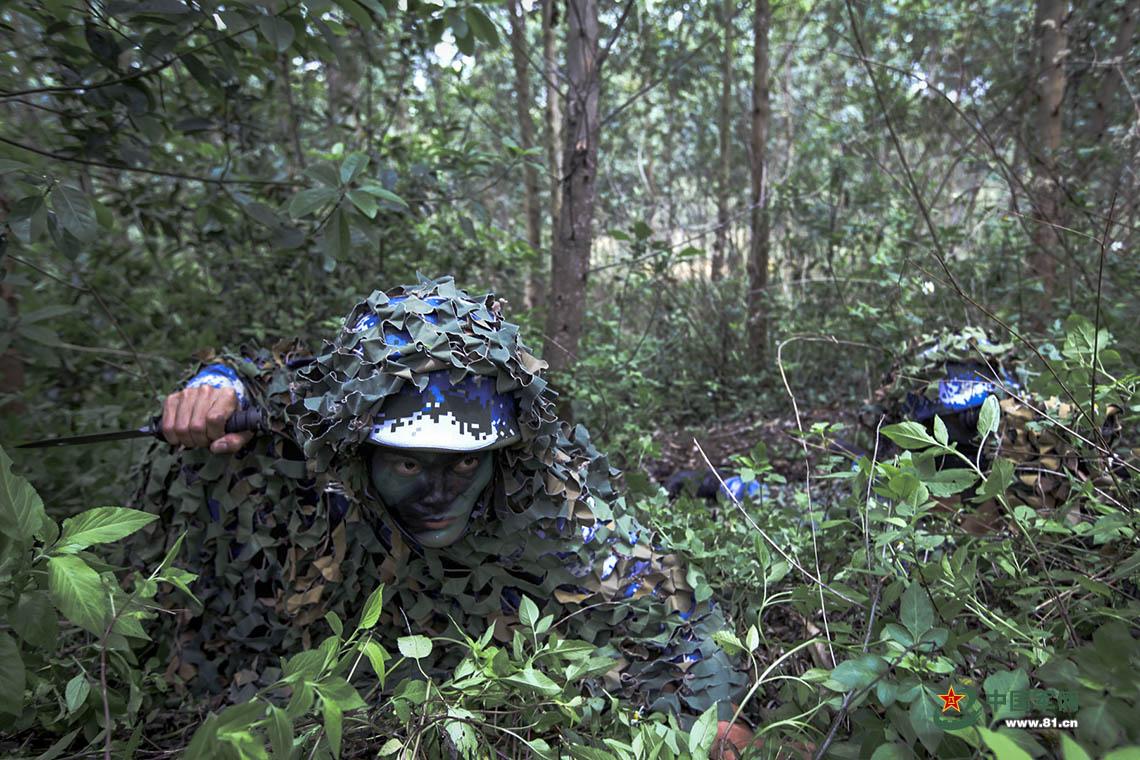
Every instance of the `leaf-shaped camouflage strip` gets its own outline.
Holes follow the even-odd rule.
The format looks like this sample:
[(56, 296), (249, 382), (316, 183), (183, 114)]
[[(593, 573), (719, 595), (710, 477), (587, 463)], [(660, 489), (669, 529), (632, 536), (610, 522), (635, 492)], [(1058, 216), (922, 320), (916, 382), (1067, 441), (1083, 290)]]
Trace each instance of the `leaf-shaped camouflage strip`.
[[(194, 689), (237, 689), (235, 676), (256, 657), (262, 669), (329, 634), (324, 615), (331, 610), (344, 620), (357, 619), (368, 596), (383, 583), (386, 599), (373, 632), (391, 652), (410, 621), (414, 635), (478, 635), (492, 625), (500, 638), (509, 641), (523, 594), (560, 623), (560, 635), (603, 643), (619, 654), (620, 689), (647, 705), (700, 713), (717, 700), (726, 700), (746, 682), (710, 636), (727, 624), (706, 601), (696, 605), (683, 558), (654, 545), (652, 536), (627, 512), (616, 486), (616, 474), (583, 427), (564, 424), (554, 413), (554, 393), (538, 374), (546, 366), (521, 344), (517, 327), (504, 321), (493, 295), (470, 298), (444, 279), (372, 294), (351, 309), (339, 334), (299, 371), (289, 368), (297, 347), (222, 356), (224, 363), (240, 367), (254, 402), (271, 411), (275, 434), (258, 438), (240, 454), (225, 458), (198, 451), (174, 453), (158, 444), (141, 470), (139, 500), (163, 518), (145, 529), (132, 560), (151, 563), (180, 532), (187, 531), (184, 552), (201, 576), (194, 587), (206, 608), (200, 616), (161, 616), (171, 635), (154, 637), (171, 663), (169, 677), (185, 679)], [(386, 399), (435, 368), (449, 369), (453, 382), (471, 373), (495, 377), (497, 389), (516, 397), (522, 440), (496, 452), (496, 473), (466, 533), (452, 546), (425, 551), (403, 536), (371, 489), (361, 452), (374, 416)], [(453, 668), (462, 652), (439, 645), (418, 663), (427, 670)], [(385, 342), (384, 331), (404, 331), (410, 340), (397, 351)]]

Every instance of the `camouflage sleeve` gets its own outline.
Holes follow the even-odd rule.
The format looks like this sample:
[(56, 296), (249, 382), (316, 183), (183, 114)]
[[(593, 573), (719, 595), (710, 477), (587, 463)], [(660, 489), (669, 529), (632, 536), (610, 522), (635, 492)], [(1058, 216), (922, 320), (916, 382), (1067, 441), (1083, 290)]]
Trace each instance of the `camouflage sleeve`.
[(694, 588), (708, 589), (698, 571), (689, 565), (683, 556), (652, 544), (652, 536), (632, 516), (622, 515), (589, 528), (580, 528), (583, 551), (591, 560), (571, 572), (580, 578), (576, 584), (565, 584), (554, 591), (556, 599), (563, 604), (582, 611), (570, 619), (570, 635), (593, 641), (615, 658), (616, 665), (604, 676), (607, 689), (620, 691), (648, 708), (693, 717), (717, 702), (719, 719), (729, 720), (748, 680), (739, 663), (714, 642), (713, 634), (730, 627), (711, 597), (699, 600)]

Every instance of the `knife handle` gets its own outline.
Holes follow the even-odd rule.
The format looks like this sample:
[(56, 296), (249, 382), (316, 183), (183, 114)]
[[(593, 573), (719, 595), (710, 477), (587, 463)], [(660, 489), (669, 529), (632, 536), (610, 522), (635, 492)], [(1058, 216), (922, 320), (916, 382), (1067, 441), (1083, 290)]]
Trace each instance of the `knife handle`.
[[(260, 409), (253, 407), (236, 411), (227, 419), (224, 429), (225, 433), (252, 432), (260, 432), (265, 430), (264, 420)], [(165, 440), (162, 431), (162, 417), (159, 415), (152, 418), (150, 427), (152, 435), (161, 440)]]

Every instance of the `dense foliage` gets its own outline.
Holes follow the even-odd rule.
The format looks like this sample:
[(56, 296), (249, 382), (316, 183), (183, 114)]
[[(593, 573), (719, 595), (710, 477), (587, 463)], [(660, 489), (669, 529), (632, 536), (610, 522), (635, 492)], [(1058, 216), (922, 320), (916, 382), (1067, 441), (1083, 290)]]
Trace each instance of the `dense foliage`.
[[(768, 191), (772, 277), (762, 300), (772, 328), (767, 353), (747, 350), (747, 288), (751, 7), (741, 2), (634, 1), (601, 5), (602, 91), (598, 194), (585, 330), (570, 370), (554, 380), (571, 412), (627, 470), (626, 482), (643, 517), (698, 562), (735, 624), (721, 639), (750, 657), (752, 688), (739, 710), (766, 740), (758, 755), (788, 751), (844, 757), (1135, 757), (1139, 746), (1140, 612), (1137, 470), (1125, 461), (1140, 421), (1140, 274), (1132, 254), (1138, 228), (1135, 2), (779, 3), (772, 11)], [(115, 507), (136, 485), (127, 474), (145, 451), (138, 442), (18, 452), (21, 440), (139, 426), (202, 350), (295, 337), (316, 346), (360, 294), (425, 275), (451, 274), (472, 291), (496, 290), (531, 344), (540, 344), (549, 219), (538, 251), (525, 240), (523, 168), (559, 177), (539, 145), (525, 145), (510, 104), (520, 98), (548, 134), (548, 85), (565, 90), (562, 66), (544, 67), (538, 4), (523, 6), (532, 92), (517, 91), (505, 8), (495, 4), (382, 0), (39, 2), (0, 5), (0, 411), (0, 747), (31, 756), (190, 754), (197, 757), (442, 756), (705, 757), (712, 742), (709, 714), (687, 731), (672, 719), (580, 693), (579, 682), (603, 666), (547, 618), (524, 621), (533, 633), (500, 647), (478, 629), (461, 642), (434, 641), (414, 631), (396, 643), (373, 640), (377, 595), (351, 620), (329, 620), (336, 636), (261, 665), (273, 686), (227, 705), (192, 698), (166, 664), (142, 658), (157, 583), (187, 584), (175, 553), (140, 576), (109, 564), (105, 548), (152, 518)], [(1034, 398), (1056, 397), (1068, 412), (1029, 422), (1031, 434), (1068, 440), (1073, 457), (1116, 478), (1108, 489), (1066, 468), (1067, 501), (1036, 510), (1012, 499), (1022, 475), (996, 446), (1012, 419), (993, 408), (977, 421), (987, 454), (965, 458), (934, 424), (858, 425), (857, 413), (923, 334), (968, 325), (986, 328), (1020, 356)], [(764, 485), (759, 501), (670, 500), (643, 473), (712, 464)], [(390, 681), (387, 672), (439, 645), (468, 653), (446, 682)], [(933, 698), (952, 682), (979, 705), (976, 725), (946, 725)], [(728, 222), (717, 223), (718, 120), (728, 113)], [(975, 535), (961, 524), (973, 500), (1000, 505), (1001, 528)], [(1001, 718), (1034, 713), (1079, 719), (1077, 730), (1007, 728)], [(1063, 65), (1062, 100), (1051, 112), (1036, 93), (1051, 66)], [(1065, 31), (1063, 51), (1041, 63), (1042, 29)], [(719, 102), (725, 36), (733, 38), (726, 102)], [(719, 228), (727, 256), (722, 278), (710, 273)], [(721, 441), (707, 462), (690, 450), (693, 439)], [(1111, 445), (1097, 435), (1111, 419), (1122, 431)], [(576, 5), (557, 4), (556, 38)], [(1012, 705), (1015, 692), (1043, 702)], [(1033, 259), (1046, 252), (1052, 277)]]

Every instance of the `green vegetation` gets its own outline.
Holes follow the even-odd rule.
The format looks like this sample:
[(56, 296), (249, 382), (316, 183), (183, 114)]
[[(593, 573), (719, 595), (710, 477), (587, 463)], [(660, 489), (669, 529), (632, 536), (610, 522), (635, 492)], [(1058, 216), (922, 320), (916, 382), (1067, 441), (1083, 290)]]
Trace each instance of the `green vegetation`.
[[(1140, 540), (1137, 514), (1140, 333), (1134, 61), (1140, 56), (1137, 3), (998, 2), (662, 2), (500, 4), (380, 0), (37, 2), (0, 5), (0, 474), (0, 751), (25, 757), (448, 757), (707, 758), (717, 726), (711, 711), (689, 727), (581, 687), (608, 664), (525, 601), (520, 615), (530, 634), (499, 642), (488, 628), (454, 642), (415, 631), (393, 643), (369, 635), (384, 602), (377, 588), (352, 620), (327, 617), (331, 638), (256, 663), (264, 687), (205, 697), (146, 652), (160, 585), (191, 593), (177, 550), (155, 567), (136, 568), (112, 546), (155, 518), (114, 504), (130, 503), (147, 447), (133, 443), (26, 451), (13, 446), (36, 438), (138, 427), (201, 352), (295, 337), (315, 348), (359, 295), (424, 275), (454, 274), (460, 287), (498, 292), (529, 343), (563, 368), (551, 378), (565, 406), (622, 468), (638, 516), (689, 557), (734, 626), (717, 637), (750, 664), (750, 690), (738, 710), (765, 740), (754, 756), (1133, 759), (1140, 751)], [(962, 452), (941, 421), (864, 420), (887, 371), (914, 376), (920, 336), (971, 326), (1021, 358), (1027, 390), (1050, 414), (1016, 420), (991, 401), (977, 415), (981, 457)], [(572, 257), (574, 200), (556, 196), (577, 178), (580, 138), (594, 146), (590, 246), (575, 296), (586, 308), (576, 346), (552, 338), (551, 257)], [(567, 17), (593, 9), (598, 31), (600, 111), (592, 132), (572, 133), (570, 118), (591, 84), (573, 76)], [(712, 464), (761, 485), (759, 500), (670, 499), (649, 477)], [(1014, 428), (1028, 441), (1064, 440), (1067, 462), (1026, 465), (1007, 449)], [(453, 647), (457, 664), (446, 679), (423, 679), (415, 664), (432, 647)], [(947, 724), (936, 699), (949, 685), (966, 694), (974, 725)], [(1079, 728), (1014, 729), (1002, 720), (1024, 714), (1078, 720)], [(762, 125), (756, 123), (754, 50), (764, 50)], [(1002, 518), (991, 530), (973, 530), (971, 516), (991, 504)], [(1063, 499), (1030, 505), (1024, 495), (1048, 480)]]

